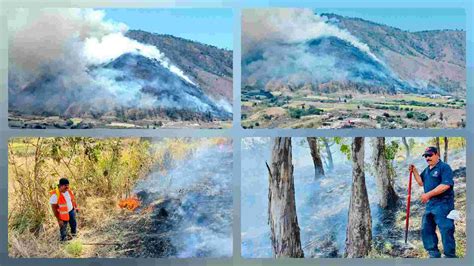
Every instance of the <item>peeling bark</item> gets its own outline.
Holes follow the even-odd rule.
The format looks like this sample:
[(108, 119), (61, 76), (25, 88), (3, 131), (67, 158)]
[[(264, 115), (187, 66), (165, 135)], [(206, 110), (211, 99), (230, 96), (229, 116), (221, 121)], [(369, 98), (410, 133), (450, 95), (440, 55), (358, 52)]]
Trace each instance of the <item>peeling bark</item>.
[(383, 137), (378, 137), (374, 139), (373, 160), (377, 189), (379, 196), (379, 204), (381, 208), (386, 208), (393, 207), (398, 199), (399, 198), (396, 193), (393, 186), (393, 174), (391, 162), (386, 159), (385, 151), (386, 153), (385, 138)]
[(270, 167), (267, 163), (267, 168), (269, 172), (269, 190), (268, 221), (271, 231), (272, 248), (274, 257), (291, 257), (298, 258), (305, 257), (301, 246), (300, 235), (300, 230), (297, 217), (295, 201), (294, 179), (293, 175), (292, 154), (291, 138), (285, 138), (277, 137), (274, 141), (272, 152), (272, 161)]
[(319, 147), (317, 138), (313, 137), (308, 137), (307, 139), (311, 152), (311, 154), (313, 161), (315, 172), (315, 178), (320, 178), (318, 177), (324, 176), (324, 171), (322, 159), (321, 159)]
[(352, 146), (353, 176), (352, 191), (349, 208), (349, 213), (348, 224), (346, 234), (346, 238), (345, 257), (352, 258), (357, 258), (367, 256), (371, 248), (371, 241), (372, 237), (371, 226), (371, 217), (369, 201), (365, 182), (364, 163), (364, 138), (360, 137), (356, 137), (353, 141)]

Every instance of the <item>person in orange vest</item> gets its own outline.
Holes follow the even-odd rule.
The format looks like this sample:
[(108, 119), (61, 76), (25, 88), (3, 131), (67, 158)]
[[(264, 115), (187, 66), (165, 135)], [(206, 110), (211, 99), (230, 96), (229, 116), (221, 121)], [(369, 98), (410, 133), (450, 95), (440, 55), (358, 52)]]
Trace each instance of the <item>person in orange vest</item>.
[[(72, 192), (69, 188), (69, 181), (65, 178), (61, 178), (59, 181), (58, 187), (50, 192), (50, 203), (52, 207), (53, 212), (58, 222), (60, 230), (60, 240), (63, 241), (69, 240), (76, 235), (77, 229), (76, 212), (79, 212), (76, 201)], [(67, 231), (67, 224), (69, 224), (71, 228), (71, 235), (73, 236), (68, 236)]]

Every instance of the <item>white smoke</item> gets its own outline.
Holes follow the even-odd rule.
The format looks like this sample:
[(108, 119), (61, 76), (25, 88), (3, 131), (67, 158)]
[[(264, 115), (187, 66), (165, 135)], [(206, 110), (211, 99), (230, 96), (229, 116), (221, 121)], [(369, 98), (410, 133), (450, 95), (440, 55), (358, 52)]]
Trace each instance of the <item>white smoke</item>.
[(332, 80), (344, 80), (349, 76), (347, 72), (342, 70), (334, 71), (336, 67), (336, 61), (334, 57), (330, 56), (317, 56), (307, 51), (306, 45), (297, 45), (291, 46), (276, 44), (268, 44), (262, 54), (262, 59), (253, 61), (247, 64), (242, 71), (247, 84), (255, 84), (262, 81), (273, 83), (272, 81), (278, 82), (282, 81), (289, 84), (317, 83), (319, 81), (326, 81), (330, 78)]
[[(133, 193), (146, 192), (153, 200), (157, 197), (166, 198), (179, 198), (181, 203), (172, 210), (177, 212), (168, 217), (173, 224), (171, 244), (176, 248), (177, 258), (184, 258), (205, 256), (220, 257), (228, 257), (232, 255), (232, 197), (231, 193), (232, 167), (232, 144), (228, 142), (217, 145), (212, 139), (200, 139), (199, 147), (183, 160), (176, 161), (165, 171), (152, 172), (149, 177), (138, 182)], [(183, 219), (172, 220), (181, 215)]]
[(244, 9), (242, 13), (242, 51), (244, 55), (248, 50), (262, 43), (274, 42), (283, 43), (297, 43), (322, 37), (333, 36), (339, 38), (348, 42), (355, 47), (366, 53), (375, 60), (379, 61), (376, 56), (372, 53), (367, 45), (361, 42), (347, 31), (329, 23), (327, 18), (314, 13), (311, 9), (289, 8), (270, 8), (266, 9)]
[(9, 43), (9, 67), (19, 79), (22, 86), (32, 81), (47, 68), (52, 73), (67, 73), (73, 75), (84, 71), (86, 63), (81, 52), (86, 38), (105, 36), (113, 32), (127, 31), (126, 25), (104, 20), (104, 12), (88, 9), (15, 9), (7, 16)]
[[(63, 95), (44, 100), (55, 101), (59, 99), (74, 98), (70, 101), (85, 101), (91, 104), (102, 102), (110, 103), (109, 107), (117, 106), (132, 107), (155, 107), (158, 102), (140, 91), (142, 84), (131, 82), (116, 82), (117, 73), (106, 73), (96, 70), (90, 71), (91, 67), (109, 62), (124, 54), (128, 53), (141, 55), (154, 60), (189, 84), (196, 85), (183, 71), (173, 64), (154, 46), (143, 44), (128, 38), (124, 34), (129, 28), (124, 24), (105, 19), (105, 12), (100, 10), (86, 9), (71, 9), (48, 8), (44, 9), (14, 9), (7, 16), (9, 44), (9, 91), (18, 92), (33, 82), (43, 77), (54, 77), (57, 83), (67, 91), (58, 92)], [(48, 90), (53, 90), (57, 87), (51, 84), (44, 88)], [(168, 99), (159, 99), (159, 104), (165, 103)], [(98, 105), (97, 108), (107, 109)], [(47, 96), (55, 93), (46, 93)]]
[(186, 76), (182, 70), (175, 66), (169, 63), (168, 59), (156, 47), (140, 43), (124, 36), (122, 32), (116, 32), (106, 35), (101, 38), (94, 38), (96, 37), (87, 38), (84, 43), (84, 54), (89, 64), (102, 64), (113, 60), (126, 53), (135, 53), (153, 59), (158, 60), (163, 66), (189, 83), (196, 85), (190, 78)]

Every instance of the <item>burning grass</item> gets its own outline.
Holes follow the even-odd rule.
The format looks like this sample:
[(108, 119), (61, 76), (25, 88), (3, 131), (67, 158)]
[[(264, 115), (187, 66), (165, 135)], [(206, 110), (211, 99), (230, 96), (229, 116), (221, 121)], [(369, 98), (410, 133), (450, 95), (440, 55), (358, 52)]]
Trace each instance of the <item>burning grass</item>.
[[(11, 139), (9, 143), (9, 177), (8, 251), (10, 257), (46, 257), (50, 258), (69, 257), (119, 257), (128, 252), (121, 246), (129, 241), (125, 234), (133, 228), (124, 228), (119, 225), (124, 216), (141, 216), (148, 211), (145, 208), (135, 215), (143, 203), (131, 192), (137, 182), (146, 177), (154, 167), (163, 168), (177, 160), (184, 159), (196, 149), (208, 142), (215, 144), (227, 142), (223, 139), (183, 139), (173, 138), (150, 142), (150, 139), (128, 138), (93, 139), (89, 138), (67, 138), (21, 138)], [(58, 178), (64, 176), (68, 177), (77, 200), (80, 210), (77, 214), (78, 226), (78, 235), (74, 242), (64, 244), (59, 241), (59, 228), (48, 203), (49, 191)], [(139, 223), (132, 223), (128, 226), (139, 226)]]
[(126, 209), (130, 211), (135, 211), (139, 206), (140, 208), (140, 202), (138, 198), (134, 196), (129, 198), (119, 200), (118, 205), (121, 209)]

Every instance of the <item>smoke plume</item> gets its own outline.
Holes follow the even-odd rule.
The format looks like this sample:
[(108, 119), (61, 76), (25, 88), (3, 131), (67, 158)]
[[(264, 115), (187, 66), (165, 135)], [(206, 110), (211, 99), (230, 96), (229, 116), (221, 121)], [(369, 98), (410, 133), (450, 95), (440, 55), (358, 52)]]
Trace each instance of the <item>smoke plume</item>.
[(328, 23), (327, 18), (317, 15), (310, 9), (280, 8), (274, 8), (270, 9), (247, 9), (243, 11), (242, 18), (242, 34), (244, 37), (242, 40), (243, 54), (250, 48), (261, 43), (269, 42), (292, 43), (298, 43), (327, 36), (333, 36), (346, 41), (369, 55), (375, 59), (377, 59), (375, 55), (371, 53), (369, 47), (345, 30), (341, 29), (334, 25)]
[[(340, 67), (344, 60), (329, 52), (323, 51), (319, 48), (311, 47), (311, 42), (320, 39), (335, 39), (357, 50), (370, 61), (375, 62), (375, 66), (384, 64), (371, 52), (368, 46), (346, 31), (329, 22), (327, 17), (321, 16), (308, 9), (280, 8), (272, 8), (270, 9), (247, 9), (242, 12), (242, 65), (243, 82), (250, 85), (262, 85), (278, 83), (299, 85), (307, 83), (314, 83), (332, 81), (344, 81), (352, 77), (354, 66)], [(370, 64), (359, 65), (359, 73), (368, 70), (378, 71)], [(330, 47), (324, 47), (324, 49), (335, 49)]]
[[(197, 84), (180, 69), (174, 65), (154, 46), (142, 44), (123, 35), (129, 29), (125, 24), (105, 19), (104, 11), (89, 9), (47, 9), (35, 10), (29, 9), (15, 9), (8, 17), (9, 53), (9, 105), (15, 109), (30, 113), (50, 112), (64, 114), (64, 112), (93, 109), (105, 112), (121, 107), (132, 108), (173, 107), (179, 109), (183, 108), (201, 112), (228, 113), (220, 105), (203, 94)], [(143, 78), (144, 74), (149, 69), (144, 69), (139, 73), (131, 67), (141, 67), (144, 61), (157, 71), (168, 72), (168, 77), (163, 76), (158, 80), (153, 73)], [(125, 66), (133, 65), (126, 70), (111, 67), (112, 62), (126, 55), (135, 56), (134, 61), (122, 59)], [(179, 91), (186, 91), (192, 95), (183, 94)], [(148, 88), (148, 93), (143, 93), (143, 88)]]

